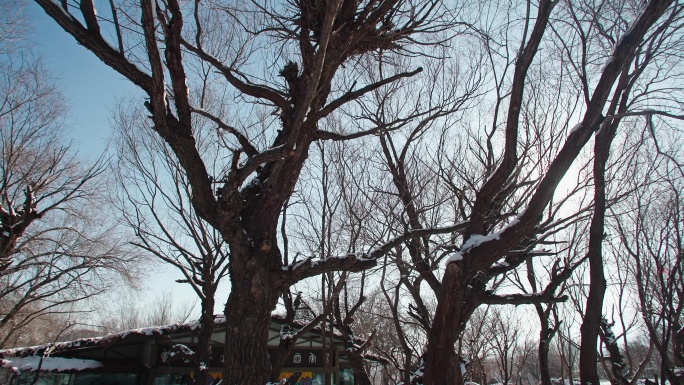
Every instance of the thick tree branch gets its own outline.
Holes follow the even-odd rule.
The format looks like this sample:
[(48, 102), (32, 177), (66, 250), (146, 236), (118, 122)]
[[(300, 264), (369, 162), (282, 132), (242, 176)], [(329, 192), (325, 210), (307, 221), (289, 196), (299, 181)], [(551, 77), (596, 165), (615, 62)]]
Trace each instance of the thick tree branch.
[(371, 251), (363, 257), (370, 259), (378, 259), (390, 251), (397, 246), (411, 239), (425, 236), (458, 232), (463, 231), (468, 226), (468, 222), (461, 222), (451, 226), (431, 228), (409, 230), (405, 233), (387, 242), (381, 246)]
[(166, 26), (162, 22), (165, 39), (165, 52), (166, 64), (170, 77), (174, 98), (174, 102), (180, 124), (186, 127), (191, 127), (191, 108), (189, 98), (189, 93), (185, 71), (183, 65), (183, 58), (181, 50), (181, 46), (183, 19), (181, 10), (177, 0), (168, 0), (168, 7), (172, 16)]
[(378, 134), (382, 132), (387, 132), (388, 130), (386, 127), (378, 126), (372, 129), (361, 131), (349, 134), (343, 134), (322, 130), (317, 130), (315, 134), (317, 140), (322, 140), (343, 141), (357, 139), (362, 137), (374, 135)]
[(161, 130), (167, 125), (166, 120), (167, 110), (166, 89), (164, 77), (164, 68), (157, 43), (157, 34), (155, 17), (156, 1), (150, 0), (141, 0), (142, 19), (141, 20), (148, 59), (152, 70), (152, 87), (150, 95), (151, 102), (150, 107), (152, 114), (152, 118), (155, 124), (155, 130)]
[(516, 167), (518, 160), (517, 150), (518, 144), (518, 129), (527, 73), (537, 52), (548, 23), (551, 12), (557, 3), (550, 0), (544, 0), (539, 3), (537, 18), (529, 40), (521, 51), (516, 61), (513, 82), (511, 87), (509, 104), (505, 130), (505, 148), (501, 163), (494, 173), (481, 188), (477, 195), (471, 216), (471, 225), (467, 232), (466, 237), (484, 232), (484, 219), (489, 205), (505, 184)]
[(606, 121), (611, 120), (619, 120), (626, 117), (639, 116), (644, 116), (650, 120), (654, 115), (661, 116), (679, 120), (684, 120), (684, 115), (680, 115), (674, 114), (664, 111), (657, 110), (651, 109), (646, 110), (620, 113), (609, 115), (604, 118)]
[(98, 23), (94, 5), (92, 0), (80, 0), (80, 8), (87, 27), (89, 31), (95, 35), (100, 35), (100, 29)]
[(558, 303), (567, 301), (569, 297), (566, 295), (556, 297), (549, 293), (545, 292), (538, 293), (522, 294), (520, 293), (504, 295), (485, 295), (482, 299), (482, 304), (494, 304), (503, 305), (507, 304), (514, 305), (535, 304), (546, 303)]
[(290, 285), (303, 279), (319, 275), (326, 272), (337, 271), (343, 271), (358, 272), (373, 267), (377, 265), (377, 260), (365, 257), (359, 257), (354, 254), (350, 254), (342, 257), (332, 257), (325, 259), (316, 259), (309, 257), (302, 261), (294, 262), (289, 265), (282, 268), (281, 277)]
[(378, 259), (390, 251), (395, 247), (411, 239), (429, 235), (450, 233), (462, 231), (467, 226), (467, 222), (463, 222), (452, 226), (414, 230), (410, 230), (401, 236), (395, 238), (366, 254), (357, 255), (353, 254), (342, 257), (335, 257), (324, 259), (314, 259), (314, 257), (309, 257), (302, 261), (294, 262), (289, 265), (283, 267), (284, 274), (283, 279), (289, 282), (293, 283), (306, 278), (320, 274), (324, 272), (340, 270), (351, 271), (361, 271), (376, 266)]
[(287, 157), (289, 150), (283, 146), (278, 146), (259, 153), (249, 158), (243, 166), (236, 169), (229, 177), (230, 180), (238, 185), (242, 183), (249, 175), (267, 163), (279, 161)]
[(173, 115), (167, 114), (167, 126), (155, 127), (160, 136), (168, 143), (176, 156), (187, 176), (189, 182), (192, 188), (191, 201), (198, 215), (216, 229), (223, 229), (222, 225), (228, 223), (220, 221), (219, 206), (214, 194), (213, 187), (206, 168), (201, 156), (198, 151), (195, 139), (192, 135), (188, 127), (181, 125)]
[(612, 378), (612, 384), (629, 385), (629, 381), (625, 377), (625, 373), (627, 365), (618, 345), (616, 337), (612, 331), (612, 324), (608, 322), (605, 318), (601, 318), (599, 334), (609, 354), (610, 368), (610, 375)]
[(54, 20), (66, 31), (72, 35), (79, 43), (91, 51), (101, 60), (106, 64), (124, 76), (149, 94), (153, 91), (152, 78), (138, 67), (126, 59), (123, 52), (119, 52), (107, 43), (100, 34), (95, 34), (85, 28), (72, 16), (55, 2), (50, 0), (35, 0), (45, 11)]

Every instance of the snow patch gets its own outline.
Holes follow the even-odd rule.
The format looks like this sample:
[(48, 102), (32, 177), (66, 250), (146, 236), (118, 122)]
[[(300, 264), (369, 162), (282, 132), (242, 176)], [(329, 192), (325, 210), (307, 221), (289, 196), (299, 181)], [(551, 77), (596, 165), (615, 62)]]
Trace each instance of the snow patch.
[(63, 8), (62, 7), (60, 3), (59, 3), (55, 0), (51, 0), (52, 3), (57, 6), (62, 13), (68, 18), (73, 20), (73, 17)]
[(292, 329), (289, 325), (285, 324), (284, 323), (281, 327), (280, 332), (280, 336), (281, 340), (289, 340), (293, 338)]
[(196, 353), (191, 349), (185, 345), (181, 344), (175, 344), (168, 350), (162, 351), (161, 356), (163, 362), (168, 362), (174, 359), (178, 355), (180, 355), (184, 363), (190, 363), (190, 358), (195, 356)]
[(77, 359), (58, 357), (45, 357), (31, 356), (29, 357), (20, 357), (4, 359), (0, 360), (1, 367), (15, 372), (36, 371), (40, 367), (40, 371), (54, 372), (77, 371), (102, 367), (102, 363), (95, 360)]
[(454, 262), (458, 262), (463, 260), (463, 256), (461, 252), (455, 252), (457, 253), (453, 253), (447, 260), (446, 263), (447, 265)]
[(582, 122), (579, 122), (569, 130), (568, 135), (569, 136), (573, 134), (582, 127)]
[(603, 73), (606, 69), (614, 60), (614, 56), (611, 55), (611, 56), (607, 58), (602, 67), (600, 71), (600, 73)]
[(464, 243), (462, 247), (462, 251), (467, 251), (472, 249), (484, 243), (494, 240), (499, 240), (501, 232), (497, 232), (486, 236), (478, 234), (475, 234), (468, 238), (468, 240)]
[(456, 262), (463, 260), (463, 254), (484, 243), (491, 241), (500, 239), (501, 232), (495, 232), (495, 233), (488, 235), (475, 234), (469, 237), (463, 245), (460, 252), (453, 253), (447, 260), (446, 262), (447, 266), (449, 263)]

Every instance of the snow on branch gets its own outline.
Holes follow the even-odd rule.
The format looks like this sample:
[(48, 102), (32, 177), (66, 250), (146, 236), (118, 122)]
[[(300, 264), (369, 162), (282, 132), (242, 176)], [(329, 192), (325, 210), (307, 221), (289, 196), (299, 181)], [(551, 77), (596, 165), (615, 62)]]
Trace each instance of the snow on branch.
[(376, 266), (378, 260), (374, 258), (368, 258), (365, 254), (361, 256), (354, 254), (348, 254), (348, 255), (323, 259), (317, 259), (310, 257), (298, 262), (296, 261), (282, 268), (286, 280), (293, 283), (309, 277), (315, 276), (326, 272), (335, 271), (343, 271), (358, 272)]
[(530, 293), (519, 293), (503, 295), (497, 295), (491, 294), (483, 297), (483, 304), (506, 304), (519, 305), (528, 304), (551, 303), (565, 302), (570, 298), (566, 295), (555, 297), (550, 292), (544, 291), (546, 292)]
[(279, 146), (270, 148), (253, 156), (241, 167), (235, 170), (234, 178), (240, 183), (247, 179), (248, 176), (264, 164), (280, 160), (286, 157), (289, 151), (283, 144)]
[[(493, 304), (512, 304), (516, 305), (523, 304), (550, 303), (565, 302), (569, 297), (565, 295), (561, 296), (555, 296), (556, 291), (560, 285), (568, 279), (572, 273), (586, 258), (586, 257), (570, 265), (566, 259), (564, 266), (561, 259), (557, 259), (552, 266), (550, 274), (550, 281), (546, 287), (542, 292), (513, 294), (505, 295), (497, 295), (489, 294), (484, 297), (484, 303)], [(492, 275), (499, 274), (510, 270), (518, 266), (522, 262), (528, 259), (535, 252), (531, 252), (527, 256), (523, 255), (514, 258), (508, 257), (504, 260), (493, 265), (490, 269), (488, 274)]]
[(301, 261), (295, 261), (288, 265), (282, 267), (286, 279), (290, 282), (294, 282), (326, 272), (333, 271), (347, 271), (354, 272), (361, 271), (376, 266), (378, 259), (400, 244), (414, 238), (423, 236), (456, 232), (461, 231), (466, 228), (469, 222), (460, 222), (451, 226), (409, 230), (405, 233), (387, 242), (381, 246), (366, 253), (360, 255), (352, 254), (324, 259), (317, 259), (313, 257), (309, 257)]
[(605, 317), (601, 317), (599, 334), (609, 354), (610, 369), (613, 382), (622, 385), (628, 385), (629, 381), (624, 377), (627, 369), (627, 365), (618, 345), (617, 338), (612, 330), (613, 323), (610, 323)]
[(161, 356), (163, 363), (169, 363), (181, 361), (187, 363), (193, 362), (194, 364), (197, 360), (197, 353), (187, 346), (182, 344), (176, 344), (167, 350), (162, 351)]
[(534, 250), (532, 251), (513, 251), (508, 253), (505, 258), (492, 264), (487, 271), (487, 274), (491, 276), (500, 275), (515, 269), (523, 263), (527, 259), (542, 256), (549, 256), (556, 255), (557, 252), (542, 250)]
[(414, 238), (430, 235), (443, 234), (448, 233), (459, 232), (463, 230), (468, 226), (469, 222), (465, 221), (454, 224), (451, 226), (420, 229), (414, 229), (406, 231), (403, 235), (397, 237), (387, 242), (381, 246), (371, 251), (366, 257), (369, 259), (378, 259), (397, 246), (405, 242)]

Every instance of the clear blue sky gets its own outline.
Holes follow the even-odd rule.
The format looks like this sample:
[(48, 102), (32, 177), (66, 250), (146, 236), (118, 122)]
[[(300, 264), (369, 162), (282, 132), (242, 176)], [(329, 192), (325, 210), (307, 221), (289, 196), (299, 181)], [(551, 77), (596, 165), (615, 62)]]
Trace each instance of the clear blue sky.
[[(70, 109), (70, 136), (76, 149), (80, 155), (88, 159), (98, 158), (105, 150), (110, 136), (110, 112), (117, 99), (131, 96), (140, 98), (141, 104), (144, 99), (143, 93), (128, 81), (104, 64), (94, 55), (81, 46), (44, 13), (42, 9), (30, 0), (27, 5), (26, 14), (30, 23), (34, 26), (31, 41), (35, 43), (34, 47), (44, 60), (45, 66), (58, 78), (62, 93), (68, 98)], [(151, 300), (165, 292), (171, 292), (175, 301), (195, 301), (195, 295), (187, 285), (175, 283), (175, 279), (181, 276), (173, 268), (160, 268), (144, 281), (145, 289), (139, 293), (142, 301)], [(221, 310), (228, 293), (224, 293), (217, 300), (217, 310)]]
[(31, 37), (36, 49), (41, 55), (47, 68), (61, 81), (62, 91), (69, 101), (71, 116), (71, 129), (75, 147), (83, 155), (90, 157), (97, 157), (104, 151), (109, 135), (109, 109), (117, 99), (131, 95), (142, 95), (133, 85), (104, 64), (91, 53), (77, 43), (53, 21), (49, 18), (39, 6), (29, 0), (26, 13), (34, 29)]

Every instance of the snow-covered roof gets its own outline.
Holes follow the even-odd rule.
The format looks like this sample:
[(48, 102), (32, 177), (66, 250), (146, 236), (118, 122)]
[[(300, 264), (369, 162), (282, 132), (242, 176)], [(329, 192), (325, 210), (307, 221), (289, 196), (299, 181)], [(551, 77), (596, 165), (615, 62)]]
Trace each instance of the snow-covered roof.
[[(51, 344), (0, 350), (0, 358), (38, 356), (43, 355), (46, 349), (50, 348), (52, 354), (82, 348), (101, 346), (107, 346), (119, 343), (169, 335), (178, 333), (191, 332), (199, 329), (199, 323), (196, 321), (188, 323), (141, 328), (112, 334), (106, 336), (83, 338), (72, 341), (58, 342)], [(225, 320), (221, 315), (221, 318), (215, 320), (216, 326), (222, 325)]]
[(43, 372), (67, 372), (80, 371), (88, 369), (94, 369), (102, 367), (102, 363), (96, 360), (79, 359), (56, 357), (38, 357), (32, 356), (30, 357), (16, 357), (4, 359), (0, 359), (0, 368), (9, 370), (16, 373), (31, 371), (35, 371), (39, 369)]
[[(42, 356), (48, 348), (50, 356), (62, 352), (66, 352), (95, 347), (108, 347), (116, 344), (140, 342), (152, 338), (189, 334), (199, 330), (200, 326), (199, 320), (186, 323), (182, 323), (160, 326), (154, 326), (130, 330), (99, 337), (82, 338), (72, 341), (59, 342), (48, 344), (0, 350), (0, 358)], [(215, 333), (225, 326), (225, 317), (222, 315), (215, 315)], [(272, 321), (279, 324), (283, 323), (285, 317), (281, 315), (272, 315)], [(293, 325), (302, 327), (306, 325), (306, 321), (296, 320)], [(332, 334), (336, 337), (341, 337), (340, 331), (335, 330)], [(320, 333), (320, 327), (312, 328), (312, 332)]]

